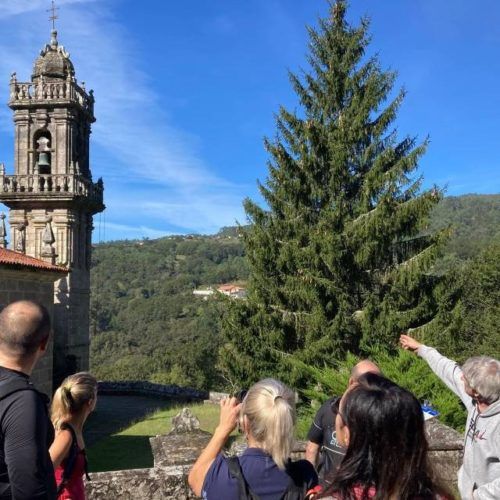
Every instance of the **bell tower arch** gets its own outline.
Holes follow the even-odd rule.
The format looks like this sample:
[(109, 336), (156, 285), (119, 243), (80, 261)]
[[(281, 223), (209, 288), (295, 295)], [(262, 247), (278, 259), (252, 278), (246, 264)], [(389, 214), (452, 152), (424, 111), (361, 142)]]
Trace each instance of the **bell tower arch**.
[(91, 241), (93, 215), (104, 210), (102, 178), (93, 183), (89, 160), (89, 141), (92, 125), (95, 121), (93, 92), (86, 90), (83, 82), (79, 84), (68, 52), (58, 43), (57, 32), (53, 29), (50, 42), (43, 47), (33, 66), (33, 73), (29, 82), (18, 81), (16, 73), (11, 75), (9, 106), (13, 112), (15, 134), (13, 175), (8, 175), (0, 168), (0, 201), (9, 207), (10, 240), (14, 249), (49, 262), (66, 266), (70, 271), (68, 275), (55, 283), (54, 332), (54, 378), (56, 383), (68, 373), (89, 368), (89, 309)]

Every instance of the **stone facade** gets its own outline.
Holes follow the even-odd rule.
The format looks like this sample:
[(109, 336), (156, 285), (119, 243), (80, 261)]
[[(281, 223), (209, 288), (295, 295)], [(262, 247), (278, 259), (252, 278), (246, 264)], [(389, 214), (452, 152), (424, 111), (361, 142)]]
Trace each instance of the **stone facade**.
[[(86, 483), (87, 497), (91, 500), (102, 500), (112, 498), (118, 498), (126, 500), (167, 499), (187, 500), (197, 497), (191, 492), (187, 483), (187, 476), (192, 465), (210, 439), (210, 435), (202, 431), (194, 431), (190, 433), (175, 433), (150, 439), (154, 458), (154, 467), (149, 469), (140, 469), (97, 473), (91, 474), (91, 481)], [(425, 423), (430, 446), (430, 456), (431, 464), (438, 477), (453, 489), (456, 489), (457, 474), (462, 455), (462, 437), (455, 431), (445, 426), (434, 418)], [(292, 453), (292, 459), (304, 458), (305, 450), (305, 442), (298, 442)], [(241, 453), (245, 447), (243, 442), (239, 446), (231, 448), (238, 450), (237, 454)]]
[[(0, 264), (0, 309), (12, 302), (18, 300), (34, 300), (44, 305), (49, 311), (51, 318), (53, 318), (54, 305), (53, 303), (54, 281), (60, 279), (61, 273), (57, 273), (45, 271), (38, 269), (18, 269)], [(46, 354), (38, 362), (31, 377), (37, 388), (51, 397), (53, 386), (53, 337), (49, 343)]]
[(14, 115), (15, 140), (14, 175), (7, 175), (4, 166), (0, 164), (0, 201), (9, 207), (10, 239), (15, 250), (51, 263), (63, 265), (72, 272), (56, 282), (54, 289), (54, 380), (56, 384), (67, 374), (89, 368), (89, 307), (92, 216), (104, 209), (102, 180), (93, 183), (89, 161), (89, 140), (92, 124), (95, 120), (93, 112), (94, 102), (93, 91), (87, 92), (83, 84), (78, 85), (69, 55), (57, 41), (57, 32), (53, 31), (50, 43), (46, 44), (35, 62), (31, 82), (19, 82), (15, 73), (11, 76), (9, 105)]

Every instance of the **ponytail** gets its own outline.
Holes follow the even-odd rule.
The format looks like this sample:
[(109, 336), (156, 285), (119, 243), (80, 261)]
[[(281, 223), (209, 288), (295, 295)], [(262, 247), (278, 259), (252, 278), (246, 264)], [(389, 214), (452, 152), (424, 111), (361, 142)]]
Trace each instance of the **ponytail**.
[(270, 454), (279, 468), (284, 469), (287, 461), (291, 454), (294, 439), (295, 413), (295, 394), (281, 382), (274, 379), (264, 379), (251, 387), (246, 396), (242, 408), (242, 414), (247, 417), (248, 425), (248, 430), (253, 438), (259, 443), (263, 450)]
[(80, 372), (66, 378), (61, 385), (56, 391), (53, 397), (51, 408), (51, 419), (53, 424), (56, 429), (60, 428), (60, 425), (67, 419), (73, 415), (77, 414), (83, 409), (85, 404), (97, 397), (97, 380), (90, 373), (84, 372)]

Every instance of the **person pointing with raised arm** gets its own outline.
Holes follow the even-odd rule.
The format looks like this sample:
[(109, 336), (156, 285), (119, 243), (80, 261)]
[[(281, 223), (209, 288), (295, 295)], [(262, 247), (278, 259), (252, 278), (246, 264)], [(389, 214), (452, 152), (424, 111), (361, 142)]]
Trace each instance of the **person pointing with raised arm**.
[(467, 410), (467, 418), (464, 448), (463, 462), (458, 475), (458, 485), (461, 497), (465, 500), (473, 499), (488, 500), (500, 499), (500, 361), (484, 355), (470, 358), (461, 367), (454, 361), (442, 356), (436, 349), (422, 344), (409, 335), (401, 334), (400, 343), (403, 348), (414, 352), (424, 359), (436, 375), (461, 399)]

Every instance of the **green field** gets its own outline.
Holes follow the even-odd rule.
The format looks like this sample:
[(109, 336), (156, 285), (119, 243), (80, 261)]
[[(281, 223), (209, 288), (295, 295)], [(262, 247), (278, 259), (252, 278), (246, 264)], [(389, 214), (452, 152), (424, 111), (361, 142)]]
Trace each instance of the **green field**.
[[(121, 431), (110, 435), (100, 440), (94, 445), (89, 447), (87, 451), (90, 471), (92, 472), (153, 467), (153, 459), (149, 441), (149, 437), (168, 433), (171, 428), (171, 420), (186, 404), (155, 412), (147, 416), (142, 420), (135, 423)], [(200, 421), (200, 428), (209, 432), (213, 432), (218, 422), (219, 414), (219, 407), (215, 405), (196, 404), (187, 406)]]
[[(95, 472), (139, 468), (153, 467), (153, 458), (149, 441), (150, 437), (168, 433), (171, 429), (171, 419), (180, 412), (181, 408), (188, 407), (200, 421), (200, 429), (212, 433), (217, 425), (219, 417), (219, 405), (193, 404), (176, 406), (154, 412), (122, 430), (101, 439), (87, 449), (90, 471)], [(297, 421), (297, 437), (303, 439), (309, 427), (311, 420), (309, 415), (305, 415)]]

